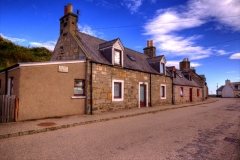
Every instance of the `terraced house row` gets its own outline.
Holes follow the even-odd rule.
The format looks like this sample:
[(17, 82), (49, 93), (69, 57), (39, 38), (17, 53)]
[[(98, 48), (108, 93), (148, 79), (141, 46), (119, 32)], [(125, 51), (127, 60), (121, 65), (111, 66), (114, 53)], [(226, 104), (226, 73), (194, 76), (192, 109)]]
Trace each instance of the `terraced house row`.
[(1, 84), (0, 95), (15, 95), (19, 98), (18, 117), (19, 120), (35, 119), (80, 114), (91, 114), (135, 108), (160, 106), (174, 104), (202, 101), (207, 98), (208, 94), (206, 79), (204, 75), (198, 75), (195, 69), (190, 68), (190, 61), (186, 58), (180, 63), (179, 70), (174, 66), (166, 67), (166, 60), (164, 55), (158, 54), (152, 40), (147, 41), (147, 44), (142, 53), (126, 48), (119, 38), (108, 41), (80, 32), (77, 27), (78, 18), (77, 14), (72, 13), (72, 4), (64, 7), (64, 16), (60, 18), (60, 35), (52, 55), (51, 61), (38, 63), (19, 63), (0, 72), (0, 80)]

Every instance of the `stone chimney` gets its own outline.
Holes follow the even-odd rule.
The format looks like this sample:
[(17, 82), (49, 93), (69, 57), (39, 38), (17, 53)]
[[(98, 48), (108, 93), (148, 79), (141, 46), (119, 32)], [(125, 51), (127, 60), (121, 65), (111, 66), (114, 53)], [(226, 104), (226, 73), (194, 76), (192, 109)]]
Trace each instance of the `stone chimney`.
[(156, 48), (153, 44), (153, 40), (148, 40), (147, 43), (147, 47), (142, 50), (144, 50), (144, 54), (149, 56), (152, 57), (156, 57)]
[(190, 71), (190, 60), (189, 62), (188, 58), (184, 58), (182, 62), (179, 63), (180, 69), (182, 71), (186, 72)]
[(225, 85), (230, 85), (230, 80), (226, 79), (228, 80), (225, 80)]
[(61, 19), (60, 17), (60, 36), (65, 36), (70, 32), (75, 35), (78, 30), (77, 24), (78, 20), (78, 15), (73, 13), (73, 8), (72, 4), (68, 4), (68, 6), (64, 6), (64, 15)]

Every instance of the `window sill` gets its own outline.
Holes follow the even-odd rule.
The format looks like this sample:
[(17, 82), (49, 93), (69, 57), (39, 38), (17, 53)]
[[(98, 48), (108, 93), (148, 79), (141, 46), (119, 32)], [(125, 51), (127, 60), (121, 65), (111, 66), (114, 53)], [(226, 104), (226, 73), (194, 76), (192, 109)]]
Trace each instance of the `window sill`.
[(161, 99), (166, 99), (166, 97), (161, 97)]
[(87, 97), (85, 96), (73, 96), (70, 98), (75, 99), (83, 99)]

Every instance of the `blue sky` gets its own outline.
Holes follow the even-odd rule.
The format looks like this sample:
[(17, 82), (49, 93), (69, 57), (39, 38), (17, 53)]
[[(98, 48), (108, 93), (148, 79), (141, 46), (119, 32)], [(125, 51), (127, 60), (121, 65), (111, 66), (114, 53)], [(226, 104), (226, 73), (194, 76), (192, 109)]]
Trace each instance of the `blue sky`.
[(167, 62), (167, 66), (175, 65), (178, 69), (179, 63), (184, 58), (189, 58), (191, 62), (191, 66), (195, 68), (198, 74), (205, 74), (209, 88), (209, 93), (215, 93), (217, 82), (219, 87), (224, 84), (226, 79), (236, 82), (240, 81), (240, 0), (174, 0), (73, 0), (69, 1), (61, 0), (2, 0), (0, 3), (0, 35), (12, 41), (17, 44), (30, 47), (43, 46), (53, 51), (59, 35), (59, 19), (64, 15), (64, 6), (70, 3), (73, 5), (73, 13), (80, 9), (79, 21), (78, 26), (81, 31), (106, 40), (111, 40), (116, 38), (120, 38), (124, 46), (142, 52), (147, 40), (153, 40), (154, 44), (157, 49), (157, 55), (165, 55)]

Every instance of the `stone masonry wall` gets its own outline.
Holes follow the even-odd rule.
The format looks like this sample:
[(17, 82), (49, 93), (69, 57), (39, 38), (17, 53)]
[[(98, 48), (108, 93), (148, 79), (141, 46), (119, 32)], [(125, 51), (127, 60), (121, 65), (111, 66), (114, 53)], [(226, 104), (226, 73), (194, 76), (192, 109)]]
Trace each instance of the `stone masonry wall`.
[[(202, 101), (202, 88), (195, 87), (183, 86), (174, 85), (174, 104), (177, 104), (186, 103), (190, 102), (189, 93), (189, 88), (192, 88), (192, 102), (197, 102)], [(180, 96), (180, 87), (183, 87), (183, 97)], [(197, 96), (197, 89), (199, 89), (199, 96)]]
[[(93, 99), (93, 113), (100, 113), (108, 111), (114, 111), (121, 110), (125, 109), (138, 108), (139, 98), (139, 82), (144, 82), (148, 83), (148, 105), (150, 108), (150, 74), (126, 69), (93, 63), (92, 69), (93, 69), (92, 89), (93, 89), (92, 93)], [(172, 83), (170, 78), (164, 76), (152, 75), (152, 104), (156, 105), (171, 104), (171, 83)], [(123, 101), (112, 101), (112, 80), (124, 80), (124, 97)], [(160, 99), (160, 84), (166, 84), (167, 92), (167, 99)], [(88, 99), (88, 103), (89, 109), (91, 104), (90, 100), (91, 96), (90, 90), (91, 82), (90, 83), (91, 75), (91, 67), (89, 66), (88, 72), (89, 76)], [(153, 83), (154, 79), (156, 81)]]
[[(172, 79), (169, 77), (162, 76), (158, 75), (152, 75), (152, 104), (153, 106), (160, 105), (172, 104)], [(166, 99), (161, 99), (160, 90), (160, 88), (161, 84), (166, 85)]]
[(85, 54), (82, 51), (79, 46), (70, 33), (68, 33), (64, 36), (60, 36), (53, 52), (51, 59), (51, 61), (66, 60), (74, 60), (79, 59), (86, 58)]

